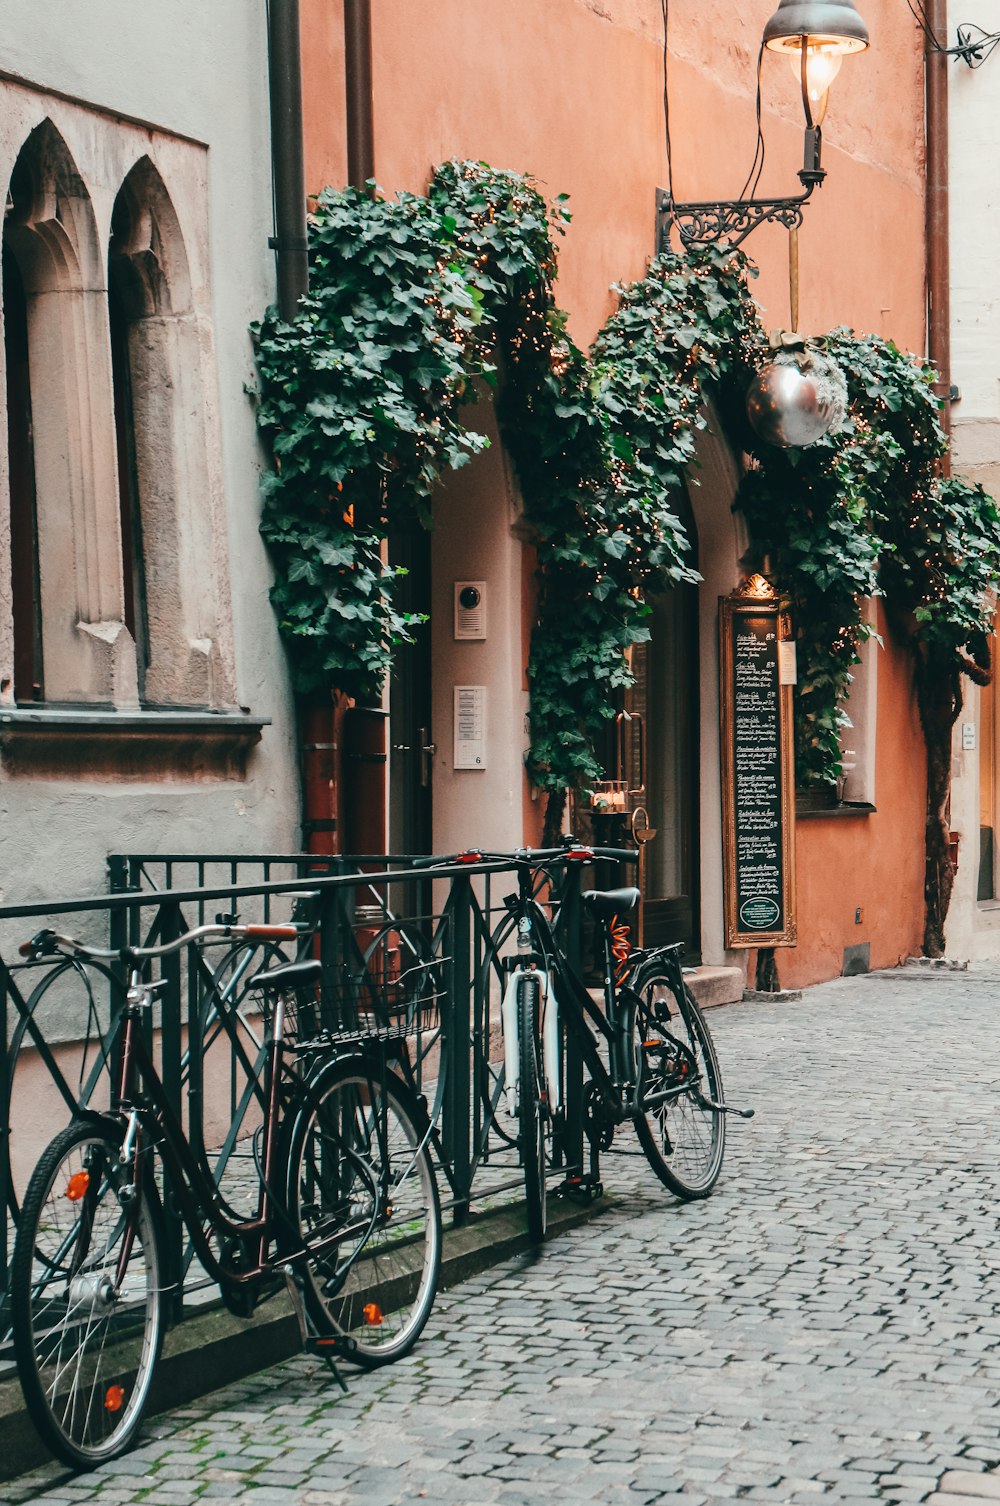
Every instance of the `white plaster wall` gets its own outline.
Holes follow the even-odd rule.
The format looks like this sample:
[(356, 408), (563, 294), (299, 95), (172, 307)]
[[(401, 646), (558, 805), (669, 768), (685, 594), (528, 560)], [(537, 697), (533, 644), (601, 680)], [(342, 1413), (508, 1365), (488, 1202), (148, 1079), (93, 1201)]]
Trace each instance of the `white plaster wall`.
[[(996, 121), (997, 76), (1000, 54), (995, 54), (974, 70), (959, 61), (949, 65), (949, 127), (952, 380), (962, 395), (953, 408), (955, 468), (1000, 497), (1000, 141)], [(1000, 955), (1000, 911), (976, 902), (979, 859), (979, 736), (975, 750), (961, 749), (962, 723), (978, 723), (979, 691), (966, 679), (964, 707), (956, 727), (953, 744), (951, 828), (959, 835), (959, 866), (947, 924), (947, 954), (959, 957), (984, 957)], [(949, 5), (949, 45), (955, 45), (957, 25), (971, 21), (987, 32), (1000, 31), (1000, 0), (980, 0), (972, 9), (962, 0)]]
[[(0, 828), (3, 832), (0, 902), (96, 892), (105, 885), (104, 860), (107, 851), (294, 850), (298, 843), (298, 787), (292, 710), (283, 655), (267, 593), (271, 573), (258, 531), (261, 454), (245, 385), (255, 377), (248, 327), (274, 298), (273, 254), (267, 248), (271, 219), (265, 6), (261, 0), (165, 0), (139, 6), (124, 0), (5, 0), (3, 68), (7, 74), (104, 112), (126, 116), (207, 146), (207, 239), (183, 216), (199, 207), (178, 203), (194, 273), (204, 283), (215, 369), (205, 411), (209, 465), (215, 467), (230, 566), (238, 702), (273, 721), (250, 758), (246, 780), (136, 784), (47, 780), (0, 774)], [(1, 119), (10, 135), (12, 114), (5, 103), (24, 91), (0, 79)], [(75, 149), (87, 154), (86, 127), (72, 105), (61, 113), (77, 120)], [(94, 205), (101, 217), (114, 199), (109, 173), (109, 203)]]
[[(521, 575), (522, 544), (512, 531), (517, 521), (516, 491), (496, 426), (492, 402), (484, 399), (466, 415), (470, 427), (480, 427), (491, 436), (491, 449), (449, 477), (434, 498), (435, 527), (432, 542), (432, 736), (437, 748), (433, 772), (433, 850), (446, 853), (476, 846), (495, 851), (513, 849), (523, 841), (522, 805), (525, 698), (522, 688)], [(481, 772), (453, 768), (453, 689), (456, 684), (487, 687), (486, 766)], [(453, 582), (470, 580), (486, 582), (487, 639), (456, 642), (453, 633)]]

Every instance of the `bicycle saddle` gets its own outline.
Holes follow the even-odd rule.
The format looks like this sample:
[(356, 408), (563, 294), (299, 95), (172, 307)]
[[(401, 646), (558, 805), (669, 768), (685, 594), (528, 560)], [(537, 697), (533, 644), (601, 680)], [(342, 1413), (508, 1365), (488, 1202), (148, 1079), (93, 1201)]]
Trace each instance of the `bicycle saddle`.
[(640, 898), (640, 891), (636, 886), (608, 891), (585, 891), (582, 895), (583, 901), (594, 914), (603, 920), (609, 920), (616, 916), (624, 916), (634, 910)]
[(308, 959), (270, 969), (266, 969), (255, 975), (249, 982), (248, 986), (252, 988), (260, 988), (271, 991), (284, 988), (294, 988), (318, 981), (321, 971), (321, 961), (314, 959)]

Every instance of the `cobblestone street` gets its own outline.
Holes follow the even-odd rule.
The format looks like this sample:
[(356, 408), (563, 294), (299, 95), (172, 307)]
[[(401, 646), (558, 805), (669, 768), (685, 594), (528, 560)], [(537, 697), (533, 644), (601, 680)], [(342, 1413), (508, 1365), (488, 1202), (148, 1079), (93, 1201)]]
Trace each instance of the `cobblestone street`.
[(706, 1204), (677, 1205), (639, 1160), (607, 1156), (604, 1183), (624, 1198), (617, 1208), (550, 1244), (538, 1260), (516, 1259), (440, 1296), (425, 1337), (409, 1361), (373, 1374), (351, 1373), (346, 1397), (308, 1359), (295, 1360), (147, 1425), (144, 1445), (111, 1467), (75, 1480), (55, 1468), (0, 1489), (8, 1502), (179, 1505), (221, 1499), (266, 1506), (386, 1506), (418, 1500), (467, 1506), (532, 1503), (773, 1502), (786, 1506), (962, 1499), (956, 1491), (1000, 1498), (1000, 1480), (984, 1473), (1000, 1463), (1000, 1277), (996, 1247), (1000, 1086), (1000, 973), (915, 970), (825, 984), (793, 1002), (736, 1006), (710, 1014), (731, 1102), (756, 1108), (754, 1122), (731, 1121), (724, 1179)]

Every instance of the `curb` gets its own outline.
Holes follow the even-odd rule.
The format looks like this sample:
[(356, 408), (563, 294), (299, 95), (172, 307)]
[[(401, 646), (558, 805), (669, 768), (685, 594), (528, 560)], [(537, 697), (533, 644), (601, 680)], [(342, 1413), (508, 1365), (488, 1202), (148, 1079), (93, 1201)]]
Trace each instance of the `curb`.
[[(147, 1417), (174, 1408), (301, 1352), (298, 1323), (286, 1298), (278, 1297), (245, 1320), (234, 1317), (218, 1302), (195, 1313), (168, 1332), (146, 1413)], [(445, 1228), (439, 1290), (444, 1290), (533, 1247), (526, 1231), (523, 1202), (496, 1211), (471, 1215), (465, 1225)], [(25, 1409), (19, 1383), (14, 1377), (0, 1382), (0, 1481), (10, 1480), (30, 1470), (52, 1462)], [(549, 1203), (548, 1238), (554, 1237), (616, 1207), (617, 1200), (606, 1195), (583, 1207), (559, 1198)]]

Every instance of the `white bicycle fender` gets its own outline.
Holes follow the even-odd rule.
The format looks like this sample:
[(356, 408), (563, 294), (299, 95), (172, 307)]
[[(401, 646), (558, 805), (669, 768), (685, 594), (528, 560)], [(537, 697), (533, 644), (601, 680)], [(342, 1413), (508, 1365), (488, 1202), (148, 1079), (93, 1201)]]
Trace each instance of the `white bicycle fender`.
[(519, 1080), (519, 1061), (517, 1015), (517, 983), (521, 973), (512, 972), (502, 999), (501, 1019), (504, 1042), (505, 1080), (505, 1090), (508, 1111), (511, 1116), (517, 1116), (517, 1092)]
[(559, 1018), (558, 1004), (551, 979), (544, 974), (543, 993), (543, 1052), (550, 1111), (555, 1112), (561, 1107), (561, 1092)]

